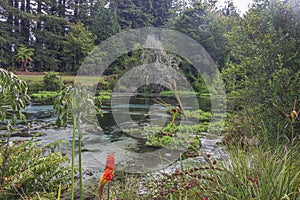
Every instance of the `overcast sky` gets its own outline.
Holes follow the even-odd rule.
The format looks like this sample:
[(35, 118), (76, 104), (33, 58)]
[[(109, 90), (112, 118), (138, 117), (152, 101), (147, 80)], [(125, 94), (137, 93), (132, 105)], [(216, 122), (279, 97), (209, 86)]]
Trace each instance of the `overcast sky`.
[(242, 14), (244, 14), (248, 9), (248, 5), (252, 3), (254, 1), (250, 0), (232, 0), (234, 4), (241, 13)]
[[(241, 16), (248, 10), (248, 5), (252, 3), (254, 1), (252, 0), (232, 0), (237, 9)], [(220, 7), (224, 7), (221, 5), (228, 0), (219, 0), (218, 3)]]

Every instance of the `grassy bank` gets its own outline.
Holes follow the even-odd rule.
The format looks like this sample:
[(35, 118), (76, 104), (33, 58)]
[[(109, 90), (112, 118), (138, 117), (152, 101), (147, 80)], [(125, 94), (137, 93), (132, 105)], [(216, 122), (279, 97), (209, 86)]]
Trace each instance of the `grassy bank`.
[[(18, 75), (19, 78), (25, 81), (30, 85), (36, 83), (43, 83), (43, 79), (44, 75), (20, 75), (22, 74)], [(104, 77), (88, 76), (81, 76), (80, 79), (80, 81), (84, 82), (87, 85), (94, 85), (95, 83), (104, 81), (103, 78)], [(61, 78), (62, 82), (67, 83), (74, 83), (76, 78), (76, 76), (66, 75), (62, 75), (64, 74), (58, 76)]]

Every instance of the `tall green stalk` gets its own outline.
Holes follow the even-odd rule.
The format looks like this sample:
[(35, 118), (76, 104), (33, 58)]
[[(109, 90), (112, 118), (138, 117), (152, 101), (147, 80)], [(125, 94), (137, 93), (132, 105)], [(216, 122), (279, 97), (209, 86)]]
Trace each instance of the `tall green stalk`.
[(74, 200), (75, 190), (75, 177), (74, 179), (75, 175), (75, 143), (76, 127), (76, 115), (74, 115), (73, 118), (73, 124), (72, 141), (72, 150), (71, 154), (72, 158), (71, 163), (72, 161), (71, 166), (72, 166), (71, 170), (72, 170), (71, 174), (72, 178), (71, 176), (72, 183), (71, 188), (71, 199)]
[(291, 123), (291, 144), (293, 148), (294, 144), (294, 138), (295, 140), (294, 135), (294, 125), (295, 124)]
[(82, 174), (82, 165), (81, 148), (81, 142), (82, 138), (80, 124), (80, 115), (78, 119), (77, 118), (77, 123), (78, 139), (78, 148), (79, 164), (79, 179), (80, 195), (80, 200), (84, 199), (83, 198), (83, 191)]

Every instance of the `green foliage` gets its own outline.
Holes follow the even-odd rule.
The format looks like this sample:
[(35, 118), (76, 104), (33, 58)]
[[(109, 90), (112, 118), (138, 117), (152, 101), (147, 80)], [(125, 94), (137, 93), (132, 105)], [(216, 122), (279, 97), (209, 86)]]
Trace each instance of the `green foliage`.
[(201, 94), (205, 94), (209, 93), (208, 88), (208, 87), (205, 82), (203, 78), (198, 74), (200, 73), (198, 73), (192, 72), (194, 73), (190, 73), (187, 75), (190, 80), (192, 83), (193, 88), (194, 90), (199, 92)]
[(232, 21), (237, 17), (233, 15), (229, 18), (228, 16), (223, 15), (221, 11), (217, 9), (216, 1), (195, 1), (191, 7), (179, 7), (180, 11), (177, 15), (171, 22), (169, 26), (172, 28), (188, 35), (194, 39), (203, 46), (218, 66), (219, 68), (223, 68), (228, 59), (229, 55), (229, 51), (228, 47), (227, 40), (223, 35), (230, 30)]
[(28, 71), (28, 65), (27, 67), (28, 62), (32, 62), (33, 60), (32, 58), (34, 54), (34, 49), (32, 48), (28, 48), (24, 46), (21, 46), (18, 50), (17, 54), (15, 56), (15, 60), (20, 63), (21, 63), (21, 65), (24, 71)]
[(14, 199), (18, 198), (27, 199), (41, 192), (41, 194), (55, 192), (58, 190), (58, 185), (62, 184), (65, 189), (69, 182), (69, 177), (70, 167), (64, 163), (69, 159), (60, 153), (53, 150), (59, 146), (60, 142), (56, 142), (43, 146), (42, 146), (34, 140), (37, 138), (33, 138), (28, 141), (10, 141), (12, 132), (16, 131), (9, 121), (10, 117), (15, 124), (17, 117), (25, 121), (26, 119), (22, 112), (25, 105), (29, 100), (27, 93), (27, 86), (25, 81), (20, 80), (14, 75), (0, 68), (0, 83), (1, 93), (0, 93), (2, 100), (0, 105), (1, 115), (1, 121), (5, 121), (7, 124), (7, 132), (5, 140), (0, 140), (0, 186), (1, 190), (0, 195), (0, 199)]
[(39, 81), (40, 82), (30, 81), (26, 81), (28, 85), (28, 92), (30, 93), (34, 93), (45, 90), (45, 88), (43, 82)]
[(103, 77), (98, 79), (97, 90), (100, 93), (107, 91), (111, 91), (113, 89), (115, 82), (115, 76), (113, 75), (105, 77)]
[(229, 159), (224, 165), (224, 172), (218, 174), (218, 179), (223, 193), (219, 197), (223, 196), (228, 198), (233, 197), (237, 199), (247, 199), (251, 198), (264, 199), (297, 199), (299, 196), (299, 191), (297, 191), (297, 185), (299, 185), (300, 175), (300, 169), (297, 163), (299, 162), (299, 157), (298, 146), (290, 147), (278, 146), (271, 150), (266, 150), (262, 148), (254, 148), (249, 151), (251, 152), (246, 153), (242, 150), (236, 147), (232, 147), (229, 151)]
[(153, 135), (149, 135), (147, 138), (147, 142), (145, 144), (149, 146), (156, 147), (165, 147), (169, 145), (173, 142), (173, 139), (169, 136), (161, 136)]
[[(40, 146), (35, 140), (35, 138), (30, 139), (32, 140), (20, 142), (14, 142), (11, 146), (3, 148), (3, 144), (1, 144), (0, 154), (2, 159), (5, 152), (6, 162), (5, 170), (0, 172), (2, 177), (0, 198), (4, 199), (27, 198), (36, 194), (45, 192), (49, 193), (58, 191), (59, 185), (62, 184), (65, 190), (70, 181), (70, 166), (66, 164), (68, 157), (63, 155), (59, 152), (52, 151), (61, 143), (59, 142), (54, 142), (44, 146)], [(1, 170), (4, 165), (1, 164)]]
[(61, 92), (59, 91), (39, 91), (38, 93), (34, 93), (30, 95), (30, 97), (33, 101), (34, 103), (45, 104), (53, 104), (55, 98), (59, 95), (60, 95)]
[[(55, 98), (54, 104), (55, 114), (58, 114), (58, 118), (55, 124), (59, 127), (66, 126), (69, 121), (73, 119), (74, 115), (81, 118), (79, 119), (84, 121), (89, 122), (94, 118), (94, 114), (98, 114), (102, 115), (101, 108), (101, 95), (96, 97), (90, 92), (85, 88), (74, 88), (70, 86), (62, 90), (60, 95)], [(104, 92), (105, 96), (107, 94)], [(109, 94), (109, 92), (106, 93)]]
[(210, 122), (203, 122), (196, 125), (181, 125), (177, 126), (172, 124), (173, 123), (169, 123), (164, 127), (144, 127), (142, 130), (135, 128), (123, 130), (123, 131), (128, 133), (133, 136), (142, 137), (146, 138), (146, 145), (154, 147), (163, 147), (173, 149), (180, 149), (188, 152), (189, 153), (197, 151), (201, 145), (200, 138), (201, 133), (207, 131)]
[(201, 110), (193, 111), (185, 110), (185, 117), (191, 120), (199, 120), (200, 124), (186, 125), (177, 125), (170, 123), (166, 124), (164, 127), (156, 126), (145, 127), (141, 130), (137, 128), (133, 128), (125, 130), (123, 130), (133, 136), (135, 135), (138, 137), (144, 137), (146, 140), (146, 145), (156, 147), (164, 147), (172, 149), (173, 148), (189, 150), (196, 151), (200, 148), (201, 144), (200, 140), (201, 134), (207, 131), (210, 124), (211, 114), (210, 112), (205, 112)]
[(88, 54), (94, 47), (94, 42), (96, 38), (89, 30), (85, 28), (84, 24), (83, 24), (79, 22), (77, 23), (72, 25), (71, 24), (69, 33), (66, 35), (66, 39), (64, 42), (64, 56), (63, 60), (68, 64), (66, 65), (70, 65), (72, 69), (72, 71), (77, 71), (77, 70), (83, 61), (84, 59)]
[(153, 21), (153, 17), (150, 12), (152, 11), (152, 4), (150, 0), (143, 1), (141, 0), (132, 0), (128, 1), (119, 1), (117, 5), (117, 9), (118, 21), (122, 29), (135, 28), (139, 28), (143, 27), (150, 26)]
[(200, 109), (195, 111), (187, 110), (185, 112), (186, 117), (191, 118), (195, 118), (202, 122), (209, 122), (211, 118), (211, 114), (210, 112), (206, 112)]
[(61, 90), (62, 84), (61, 78), (60, 78), (58, 73), (56, 72), (47, 72), (43, 78), (44, 87), (46, 90), (53, 91)]
[(193, 125), (185, 125), (175, 126), (170, 123), (160, 131), (155, 134), (148, 135), (146, 145), (157, 147), (164, 147), (172, 149), (172, 148), (181, 149), (185, 151), (184, 154), (193, 153), (197, 152), (201, 146), (200, 135), (200, 133), (206, 131), (208, 126), (201, 130), (200, 127), (202, 126), (201, 124), (192, 126)]
[(72, 118), (73, 111), (72, 113), (72, 100), (73, 90), (71, 86), (70, 86), (68, 87), (67, 87), (63, 90), (62, 91), (61, 95), (56, 98), (54, 102), (54, 106), (55, 114), (57, 114), (59, 115), (57, 120), (56, 123), (57, 126), (60, 127), (67, 125), (68, 121)]
[(121, 199), (157, 199), (167, 200), (176, 199), (208, 199), (217, 200), (222, 199), (226, 200), (233, 199), (257, 199), (261, 200), (268, 199), (284, 199), (297, 200), (300, 194), (299, 191), (300, 178), (299, 155), (298, 146), (291, 147), (285, 146), (277, 146), (271, 149), (270, 146), (260, 147), (253, 147), (246, 152), (235, 146), (231, 146), (227, 150), (228, 156), (224, 161), (217, 160), (210, 154), (204, 155), (204, 161), (188, 160), (181, 161), (181, 167), (171, 172), (165, 172), (143, 175), (136, 177), (127, 177), (120, 180), (113, 181), (111, 190), (112, 196)]
[(208, 130), (209, 122), (200, 122), (199, 124), (193, 125), (189, 125), (179, 126), (178, 128), (180, 132), (187, 134), (199, 134), (207, 131)]
[(112, 91), (111, 90), (108, 90), (104, 91), (99, 91), (99, 98), (102, 100), (100, 101), (106, 100), (110, 100), (111, 99)]
[[(198, 94), (198, 92), (192, 91), (179, 91), (181, 90), (177, 91), (179, 95), (194, 95)], [(173, 92), (174, 91), (168, 90), (160, 92), (161, 95), (172, 96), (174, 95)]]
[(96, 46), (97, 45), (101, 42), (107, 39), (120, 31), (120, 27), (118, 21), (116, 10), (116, 2), (110, 2), (110, 4), (109, 9), (105, 8), (104, 7), (107, 2), (105, 1), (96, 1), (94, 5), (91, 9), (91, 14), (89, 18), (87, 19), (85, 24), (92, 33), (97, 37), (95, 41)]
[[(295, 100), (299, 102), (300, 98), (300, 75), (299, 68), (300, 64), (299, 55), (299, 29), (294, 29), (300, 25), (296, 15), (288, 5), (281, 1), (275, 0), (273, 1), (257, 1), (247, 14), (227, 35), (228, 40), (231, 47), (231, 59), (226, 68), (222, 73), (226, 83), (226, 87), (230, 98), (229, 107), (233, 114), (228, 123), (230, 132), (234, 135), (242, 135), (249, 138), (253, 132), (260, 138), (265, 137), (264, 128), (268, 129), (268, 137), (272, 138), (270, 142), (276, 139), (273, 133), (277, 131), (279, 124), (285, 123), (287, 127), (280, 130), (281, 139), (287, 136), (291, 141), (290, 129), (292, 125), (284, 113), (291, 114)], [(299, 118), (293, 126), (295, 134), (294, 136), (299, 135), (300, 127)]]
[(25, 108), (26, 103), (29, 102), (29, 97), (27, 93), (27, 85), (25, 81), (20, 80), (13, 74), (1, 68), (0, 69), (0, 100), (1, 98), (0, 105), (0, 119), (1, 121), (5, 121), (7, 117), (11, 118), (13, 123), (15, 123), (18, 118), (24, 120), (25, 120), (25, 116), (23, 115), (21, 111)]

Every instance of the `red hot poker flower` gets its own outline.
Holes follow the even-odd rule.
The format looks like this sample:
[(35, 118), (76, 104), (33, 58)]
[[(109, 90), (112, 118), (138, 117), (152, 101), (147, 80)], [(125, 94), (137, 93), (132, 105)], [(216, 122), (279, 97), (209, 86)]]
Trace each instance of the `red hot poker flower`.
[(103, 185), (111, 181), (114, 175), (113, 173), (114, 171), (115, 165), (115, 161), (114, 154), (109, 154), (111, 155), (107, 155), (106, 162), (106, 166), (104, 171), (100, 179), (100, 181), (99, 185)]
[(106, 160), (106, 166), (104, 171), (100, 179), (98, 187), (97, 192), (99, 196), (99, 199), (103, 199), (103, 188), (105, 184), (111, 181), (114, 175), (113, 173), (114, 171), (115, 165), (115, 161), (114, 154), (108, 154)]

